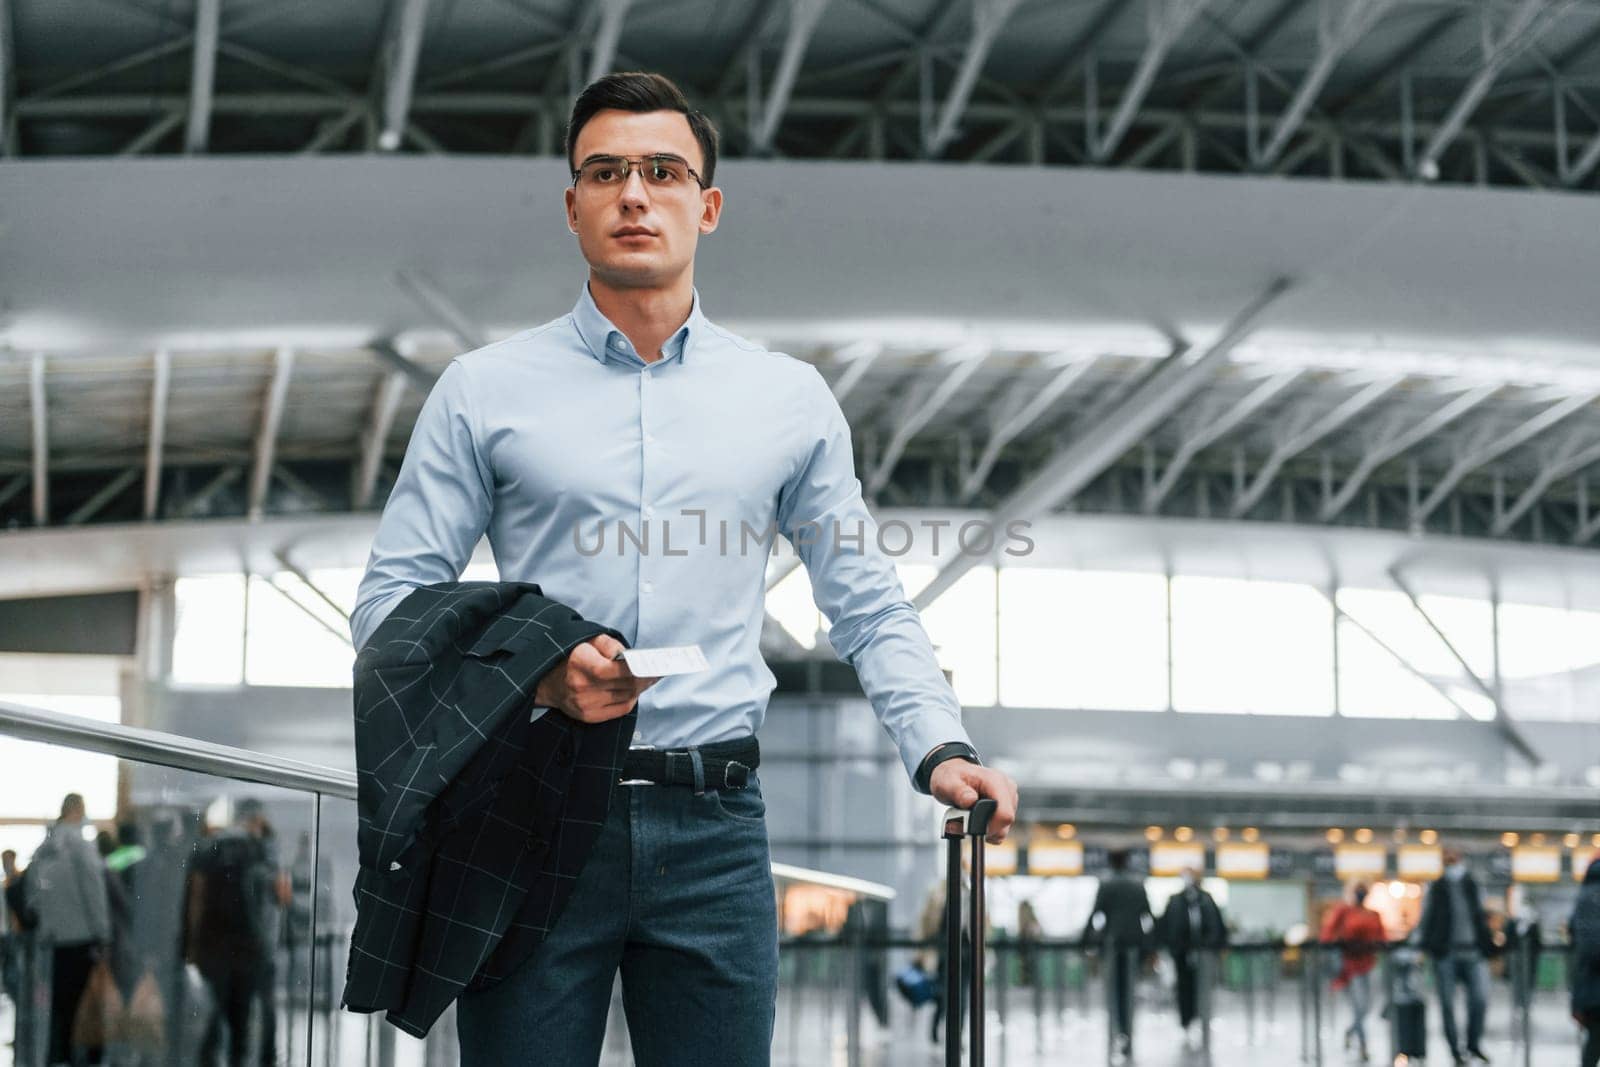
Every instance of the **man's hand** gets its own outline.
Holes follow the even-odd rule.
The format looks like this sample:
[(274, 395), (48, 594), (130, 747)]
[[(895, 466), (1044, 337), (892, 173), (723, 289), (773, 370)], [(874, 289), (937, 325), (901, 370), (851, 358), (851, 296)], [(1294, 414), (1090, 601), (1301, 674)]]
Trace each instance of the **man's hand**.
[(599, 723), (623, 717), (633, 708), (642, 692), (658, 681), (659, 677), (640, 677), (633, 674), (625, 661), (611, 658), (625, 646), (607, 634), (601, 634), (574, 647), (561, 663), (547, 671), (538, 684), (534, 704), (555, 708), (575, 720), (586, 723)]
[(1002, 771), (980, 766), (963, 759), (946, 759), (934, 768), (929, 783), (930, 793), (946, 805), (969, 810), (981, 796), (997, 801), (997, 810), (990, 822), (990, 830), (985, 839), (990, 844), (1001, 844), (1015, 820), (1019, 799), (1018, 789), (1014, 781)]

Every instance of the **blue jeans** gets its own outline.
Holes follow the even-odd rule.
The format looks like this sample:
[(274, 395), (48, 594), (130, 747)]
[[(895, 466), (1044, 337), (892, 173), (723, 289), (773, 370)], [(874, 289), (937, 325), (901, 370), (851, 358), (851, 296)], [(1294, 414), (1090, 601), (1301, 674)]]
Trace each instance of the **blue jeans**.
[(622, 976), (623, 1005), (637, 1067), (701, 1064), (754, 1067), (769, 1065), (777, 986), (777, 916), (763, 801), (756, 774), (745, 789), (697, 793), (685, 786), (617, 785), (605, 826), (556, 925), (532, 956), (501, 984), (459, 997), (457, 1018), (462, 1067), (581, 1067), (599, 1062), (616, 973)]
[[(1436, 979), (1445, 1036), (1452, 1053), (1479, 1050), (1484, 1028), (1489, 979), (1487, 965), (1480, 953), (1468, 950), (1452, 952), (1435, 960)], [(1455, 989), (1458, 983), (1465, 985), (1467, 1004), (1467, 1041), (1464, 1051), (1459, 1039), (1454, 1009)]]
[(1363, 1053), (1367, 1048), (1367, 1037), (1365, 1029), (1365, 1021), (1370, 1009), (1372, 976), (1370, 972), (1350, 975), (1345, 991), (1350, 1004), (1352, 1021), (1345, 1034), (1355, 1036)]

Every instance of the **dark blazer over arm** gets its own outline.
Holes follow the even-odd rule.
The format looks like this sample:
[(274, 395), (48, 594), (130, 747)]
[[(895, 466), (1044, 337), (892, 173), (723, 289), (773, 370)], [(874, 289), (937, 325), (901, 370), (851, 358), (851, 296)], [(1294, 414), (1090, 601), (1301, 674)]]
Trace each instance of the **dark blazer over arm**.
[(626, 644), (619, 631), (587, 620), (527, 582), (444, 582), (415, 589), (387, 616), (358, 654), (353, 674), (358, 789), (357, 921), (352, 936), (343, 1006), (356, 1011), (387, 1011), (390, 1023), (421, 1037), (461, 990), (494, 983), (534, 948), (555, 921), (598, 835), (636, 722), (636, 712), (606, 723), (583, 725), (556, 711), (532, 712), (537, 682), (578, 644), (604, 632)]

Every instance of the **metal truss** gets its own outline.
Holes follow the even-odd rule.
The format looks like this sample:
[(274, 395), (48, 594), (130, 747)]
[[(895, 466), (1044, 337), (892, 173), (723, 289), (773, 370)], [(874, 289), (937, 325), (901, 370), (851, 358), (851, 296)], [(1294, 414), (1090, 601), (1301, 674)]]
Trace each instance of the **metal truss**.
[[(1600, 510), (1592, 507), (1589, 478), (1600, 466), (1600, 378), (1487, 380), (1474, 367), (1354, 373), (1303, 349), (1282, 353), (1242, 342), (1289, 283), (1280, 281), (1242, 308), (1214, 338), (1179, 342), (1167, 357), (1079, 347), (1023, 352), (1005, 336), (955, 346), (862, 340), (846, 346), (798, 334), (773, 339), (817, 366), (850, 416), (864, 489), (875, 505), (988, 511), (996, 523), (1074, 511), (1362, 528), (1561, 545), (1591, 545), (1600, 534)], [(0, 460), (0, 528), (360, 511), (380, 507), (398, 467), (419, 402), (457, 347), (403, 335), (347, 351), (310, 345), (202, 354), (167, 350), (95, 363), (39, 353), (15, 364), (6, 381), (27, 404), (12, 459)], [(431, 281), (419, 274), (400, 281), (437, 320), (436, 338), (482, 338), (476, 324)], [(99, 416), (101, 382), (118, 397), (148, 382), (149, 408), (111, 440)], [(213, 405), (258, 405), (251, 425), (221, 428), (195, 416), (194, 394)], [(924, 607), (961, 576), (951, 568), (919, 595)], [(329, 426), (350, 426), (348, 442), (328, 439)]]
[[(1022, 0), (930, 0), (917, 24), (874, 0), (765, 0), (727, 38), (707, 37), (704, 51), (727, 58), (706, 85), (673, 70), (670, 59), (647, 64), (678, 76), (723, 129), (728, 155), (872, 159), (896, 158), (1296, 175), (1403, 182), (1427, 180), (1593, 191), (1600, 168), (1600, 8), (1596, 0), (1488, 0), (1444, 9), (1416, 0), (1286, 0), (1253, 25), (1205, 0), (1108, 1), (1081, 9), (1079, 21), (1049, 19)], [(582, 5), (569, 26), (528, 11), (535, 36), (496, 55), (422, 59), (450, 47), (429, 32), (430, 14), (461, 19), (466, 8), (432, 12), (427, 0), (396, 0), (386, 8), (370, 78), (356, 85), (297, 57), (267, 55), (240, 42), (248, 29), (279, 16), (277, 4), (223, 9), (217, 0), (198, 0), (188, 26), (137, 0), (107, 0), (170, 36), (44, 84), (28, 75), (33, 55), (14, 56), (11, 0), (0, 0), (0, 151), (13, 155), (195, 153), (221, 149), (297, 153), (352, 151), (553, 154), (572, 96), (582, 83), (624, 61), (634, 24), (659, 15), (627, 0)], [(1008, 67), (1007, 34), (1060, 35), (1054, 63), (1043, 78), (1013, 76)], [(829, 18), (867, 20), (872, 31), (854, 53), (820, 47)], [(192, 61), (188, 93), (152, 81), (164, 59), (188, 52)], [(1277, 45), (1298, 22), (1315, 46), (1297, 53)], [(1460, 38), (1475, 28), (1479, 55), (1463, 62)], [(1134, 12), (1143, 12), (1142, 44), (1129, 51)], [(525, 88), (506, 89), (509, 70)], [(232, 71), (254, 72), (248, 86)]]

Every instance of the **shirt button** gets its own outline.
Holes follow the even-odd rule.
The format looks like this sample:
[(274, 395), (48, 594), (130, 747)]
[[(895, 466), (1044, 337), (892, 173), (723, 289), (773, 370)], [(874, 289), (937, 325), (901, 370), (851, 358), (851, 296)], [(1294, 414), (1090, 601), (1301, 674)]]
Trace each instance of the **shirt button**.
[(526, 850), (532, 853), (539, 853), (545, 849), (546, 843), (542, 836), (536, 832), (529, 835), (525, 843)]
[(643, 583), (643, 592), (648, 593), (653, 592), (653, 582), (648, 580)]
[(650, 506), (644, 506), (641, 513), (647, 518), (653, 516), (653, 508)]
[(642, 731), (636, 731), (632, 739), (633, 743), (639, 743), (643, 741), (642, 735)]

